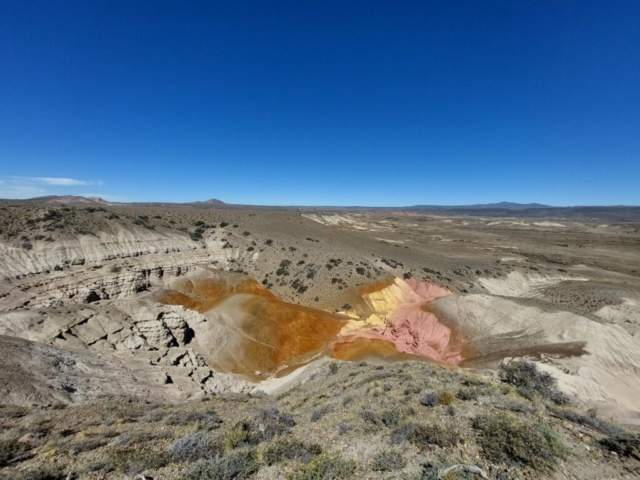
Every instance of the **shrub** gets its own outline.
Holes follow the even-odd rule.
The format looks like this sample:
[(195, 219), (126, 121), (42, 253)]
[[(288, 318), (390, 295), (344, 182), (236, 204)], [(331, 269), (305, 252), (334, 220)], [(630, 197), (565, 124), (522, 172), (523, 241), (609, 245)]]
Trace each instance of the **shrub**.
[(478, 441), (485, 457), (492, 461), (527, 466), (539, 471), (551, 470), (555, 467), (558, 461), (566, 456), (567, 450), (557, 434), (544, 425), (536, 423), (526, 423), (509, 414), (500, 413), (493, 415), (481, 415), (473, 420), (472, 425), (479, 433)]
[(562, 409), (552, 409), (550, 410), (553, 415), (580, 425), (587, 426), (606, 434), (613, 435), (623, 433), (623, 430), (619, 427), (599, 418), (594, 415), (583, 415), (572, 410)]
[(329, 405), (325, 405), (323, 406), (318, 408), (313, 411), (311, 415), (310, 420), (311, 422), (315, 422), (319, 420), (331, 411), (331, 406)]
[(507, 399), (500, 402), (496, 407), (501, 408), (517, 413), (522, 413), (531, 414), (535, 412), (535, 409), (531, 405), (524, 402), (517, 400), (513, 400)]
[(381, 413), (379, 417), (381, 422), (387, 427), (391, 427), (395, 426), (399, 423), (401, 416), (400, 412), (397, 408), (393, 410), (386, 410)]
[(202, 235), (205, 232), (200, 228), (195, 229), (190, 235), (191, 240), (195, 241), (199, 241), (203, 238)]
[(7, 465), (15, 458), (24, 453), (27, 449), (26, 445), (15, 440), (9, 440), (7, 441), (0, 441), (0, 467)]
[(57, 468), (53, 467), (37, 467), (25, 471), (17, 478), (20, 480), (65, 480), (68, 478), (67, 474), (63, 471)]
[(175, 426), (181, 425), (196, 424), (199, 430), (210, 430), (217, 429), (222, 424), (222, 420), (214, 410), (204, 411), (195, 411), (177, 412), (172, 414), (165, 419), (165, 424)]
[(568, 403), (568, 398), (561, 392), (557, 388), (556, 381), (552, 376), (545, 372), (540, 372), (533, 363), (524, 361), (511, 361), (500, 366), (500, 378), (504, 382), (514, 386), (521, 395), (530, 400), (531, 400), (537, 395), (550, 400), (558, 404), (563, 404)]
[(95, 450), (104, 446), (107, 445), (108, 442), (102, 439), (90, 439), (92, 438), (78, 441), (71, 445), (70, 452), (76, 455), (82, 452), (90, 451)]
[(26, 407), (10, 405), (0, 405), (0, 418), (7, 419), (12, 419), (21, 418), (27, 415), (30, 411)]
[(632, 457), (640, 461), (640, 435), (628, 433), (619, 433), (608, 436), (600, 440), (600, 444), (604, 447), (622, 457)]
[(352, 428), (351, 424), (345, 421), (341, 421), (338, 425), (338, 435), (342, 435), (350, 431)]
[(317, 444), (307, 444), (296, 439), (280, 438), (266, 446), (262, 454), (262, 460), (267, 465), (272, 465), (287, 460), (296, 460), (305, 463), (309, 462), (313, 457), (321, 454), (322, 450), (321, 446)]
[(289, 433), (290, 429), (295, 426), (295, 422), (290, 415), (279, 412), (277, 408), (273, 407), (268, 409), (261, 410), (252, 420), (239, 422), (229, 433), (225, 441), (225, 448), (236, 448), (242, 445), (256, 445), (264, 441), (269, 441), (277, 435)]
[(446, 391), (441, 391), (438, 395), (438, 403), (442, 405), (448, 406), (452, 404), (454, 402), (455, 398), (454, 394), (452, 392), (448, 391), (444, 390)]
[(456, 394), (457, 398), (461, 400), (466, 401), (476, 400), (480, 396), (482, 392), (480, 388), (476, 387), (462, 387)]
[(300, 466), (286, 478), (290, 480), (335, 480), (352, 479), (356, 469), (356, 464), (354, 461), (345, 459), (338, 455), (323, 454), (316, 457), (307, 464)]
[(421, 394), (419, 398), (419, 402), (423, 405), (429, 407), (434, 407), (438, 405), (443, 405), (447, 406), (452, 404), (455, 399), (455, 395), (451, 392), (447, 390), (444, 390), (440, 392), (425, 391)]
[(382, 422), (380, 418), (375, 413), (370, 410), (364, 410), (360, 411), (359, 414), (362, 420), (366, 423), (370, 425), (375, 426), (377, 427), (382, 426)]
[(241, 480), (250, 478), (258, 470), (259, 466), (257, 458), (256, 449), (244, 449), (235, 451), (223, 456), (219, 456), (209, 460), (200, 460), (189, 470), (185, 476), (185, 480)]
[(109, 465), (112, 469), (121, 471), (127, 474), (136, 475), (148, 469), (154, 469), (163, 467), (170, 463), (173, 459), (170, 455), (163, 451), (157, 451), (144, 447), (137, 446), (130, 448), (116, 448), (111, 450), (108, 457)]
[(199, 431), (185, 436), (176, 440), (169, 448), (170, 455), (178, 461), (190, 461), (215, 456), (222, 453), (221, 445), (205, 433)]
[(382, 451), (375, 455), (372, 461), (371, 469), (375, 471), (384, 472), (399, 470), (406, 466), (406, 461), (400, 452), (395, 449)]
[(423, 405), (429, 407), (434, 407), (438, 405), (439, 400), (438, 395), (434, 392), (423, 392), (419, 398), (419, 402)]
[(417, 424), (413, 423), (409, 423), (399, 427), (392, 432), (391, 439), (392, 443), (398, 444), (407, 441), (420, 448), (423, 448), (430, 445), (437, 445), (441, 447), (449, 447), (457, 445), (461, 440), (461, 436), (457, 429), (450, 427), (446, 428), (436, 424), (426, 425)]
[(224, 448), (227, 450), (235, 449), (243, 445), (249, 445), (248, 436), (249, 438), (248, 429), (248, 423), (242, 422), (232, 428), (227, 434), (224, 441)]

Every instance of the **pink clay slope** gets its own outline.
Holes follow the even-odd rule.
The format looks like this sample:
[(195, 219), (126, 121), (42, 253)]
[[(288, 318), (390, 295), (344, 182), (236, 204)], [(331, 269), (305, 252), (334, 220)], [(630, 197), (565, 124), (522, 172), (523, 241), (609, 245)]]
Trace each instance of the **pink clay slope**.
[(435, 315), (427, 310), (428, 304), (432, 301), (451, 294), (449, 291), (435, 284), (410, 279), (403, 283), (402, 294), (398, 301), (397, 305), (388, 315), (384, 326), (374, 326), (354, 331), (340, 341), (345, 342), (359, 338), (382, 340), (391, 342), (399, 352), (420, 356), (436, 361), (452, 364), (458, 364), (463, 360), (462, 353), (462, 342), (457, 338), (452, 330), (441, 322)]

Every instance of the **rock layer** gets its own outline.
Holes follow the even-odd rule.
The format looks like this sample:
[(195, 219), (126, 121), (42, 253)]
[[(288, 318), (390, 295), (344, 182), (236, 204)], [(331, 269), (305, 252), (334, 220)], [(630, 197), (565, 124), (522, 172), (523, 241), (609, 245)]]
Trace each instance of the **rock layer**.
[(354, 342), (357, 338), (362, 346), (362, 339), (378, 340), (390, 342), (400, 352), (456, 365), (462, 361), (462, 341), (451, 328), (440, 321), (436, 315), (429, 311), (429, 303), (437, 299), (450, 295), (449, 291), (435, 284), (411, 279), (405, 280), (396, 278), (390, 284), (363, 294), (363, 305), (348, 312), (352, 318), (340, 333), (339, 343)]

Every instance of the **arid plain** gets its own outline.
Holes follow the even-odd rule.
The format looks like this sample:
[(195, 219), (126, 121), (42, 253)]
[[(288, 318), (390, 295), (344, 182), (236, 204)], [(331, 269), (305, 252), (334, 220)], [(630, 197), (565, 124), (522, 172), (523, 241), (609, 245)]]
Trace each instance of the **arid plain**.
[(640, 473), (640, 274), (640, 220), (621, 210), (583, 212), (511, 210), (434, 211), (422, 209), (274, 208), (226, 205), (216, 201), (188, 204), (112, 204), (91, 199), (56, 198), (0, 202), (0, 404), (0, 472), (7, 478), (296, 478), (502, 478), (637, 478)]

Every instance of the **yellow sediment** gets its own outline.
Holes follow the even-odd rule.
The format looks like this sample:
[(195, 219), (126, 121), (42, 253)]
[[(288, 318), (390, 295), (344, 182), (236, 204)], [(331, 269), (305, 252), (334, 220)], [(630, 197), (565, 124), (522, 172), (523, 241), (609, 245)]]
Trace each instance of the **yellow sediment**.
[(362, 289), (362, 305), (356, 308), (344, 312), (350, 319), (340, 332), (340, 335), (348, 335), (356, 331), (360, 331), (367, 328), (380, 327), (384, 327), (390, 314), (396, 310), (400, 303), (415, 295), (407, 282), (399, 278), (395, 278), (390, 281), (378, 282)]

